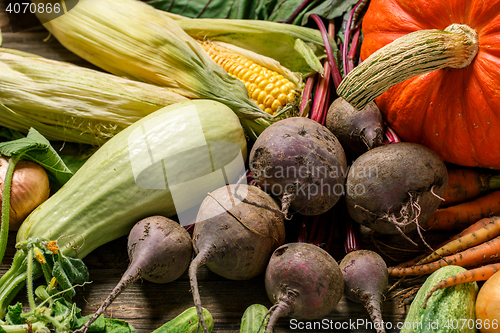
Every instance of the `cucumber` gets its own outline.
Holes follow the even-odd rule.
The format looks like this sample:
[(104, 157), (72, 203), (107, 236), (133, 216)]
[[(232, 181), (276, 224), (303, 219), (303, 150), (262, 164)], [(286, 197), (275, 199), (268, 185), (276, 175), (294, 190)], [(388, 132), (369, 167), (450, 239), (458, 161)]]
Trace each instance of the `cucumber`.
[[(268, 311), (267, 307), (263, 305), (259, 304), (251, 304), (245, 311), (242, 317), (241, 322), (240, 329), (240, 333), (264, 333), (265, 331), (266, 325), (268, 321), (268, 317), (266, 318)], [(262, 322), (266, 319), (264, 323)]]
[[(154, 112), (126, 128), (108, 141), (94, 153), (67, 183), (29, 215), (18, 230), (17, 237), (19, 244), (28, 244), (30, 239), (58, 240), (60, 251), (68, 256), (82, 258), (98, 247), (120, 237), (127, 235), (137, 221), (152, 215), (172, 216), (177, 214), (181, 222), (191, 222), (189, 214), (183, 219), (185, 212), (196, 215), (197, 207), (209, 192), (238, 179), (244, 174), (244, 165), (247, 154), (246, 138), (238, 118), (230, 108), (218, 102), (207, 100), (192, 100), (171, 105)], [(9, 303), (20, 290), (27, 278), (26, 268), (32, 259), (27, 257), (27, 252), (19, 248), (14, 258), (12, 267), (0, 278), (0, 318), (4, 317)], [(34, 265), (36, 277), (41, 276), (41, 271)]]
[[(173, 319), (169, 321), (157, 329), (152, 332), (154, 333), (203, 333), (203, 328), (199, 324), (199, 318), (197, 314), (196, 307), (191, 307), (183, 312), (179, 315)], [(207, 325), (208, 331), (212, 332), (214, 324), (213, 318), (210, 312), (203, 307), (203, 316)]]
[(423, 303), (428, 293), (432, 287), (441, 281), (462, 272), (467, 269), (457, 266), (451, 265), (443, 267), (436, 271), (428, 277), (412, 302), (408, 313), (400, 333), (422, 333), (426, 332), (439, 333), (469, 333), (476, 332), (475, 313), (475, 302), (478, 290), (478, 286), (476, 282), (460, 284), (455, 286), (435, 291), (428, 301), (426, 308), (423, 310)]
[[(223, 175), (212, 170), (224, 167), (228, 180), (236, 180), (246, 157), (246, 140), (237, 116), (226, 106), (218, 102), (205, 100), (194, 100), (171, 105), (154, 112), (123, 130), (97, 150), (64, 186), (28, 216), (16, 234), (18, 242), (34, 237), (56, 240), (60, 237), (69, 236), (79, 242), (77, 251), (67, 246), (60, 249), (67, 255), (82, 258), (99, 246), (127, 234), (136, 222), (148, 216), (157, 215), (168, 217), (176, 215), (176, 207), (188, 208), (202, 202), (208, 192), (223, 186)], [(218, 143), (229, 143), (230, 147), (224, 146), (217, 150)], [(241, 163), (237, 163), (237, 156), (242, 156)], [(211, 146), (208, 152), (206, 142)], [(195, 186), (195, 193), (189, 192)]]

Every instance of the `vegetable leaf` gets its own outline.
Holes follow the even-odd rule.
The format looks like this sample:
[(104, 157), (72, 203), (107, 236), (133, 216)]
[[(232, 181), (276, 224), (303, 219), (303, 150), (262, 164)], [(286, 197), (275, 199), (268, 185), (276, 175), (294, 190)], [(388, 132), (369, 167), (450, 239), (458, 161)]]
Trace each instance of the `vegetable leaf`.
[(147, 3), (158, 9), (192, 18), (213, 18), (236, 19), (245, 19), (266, 20), (270, 21), (292, 23), (296, 25), (306, 25), (310, 14), (316, 14), (327, 19), (332, 19), (341, 16), (357, 2), (357, 0), (326, 0), (328, 1), (316, 0), (311, 1), (303, 0), (223, 0), (154, 0)]
[(327, 1), (319, 1), (317, 6), (311, 6), (306, 8), (303, 12), (299, 13), (295, 19), (292, 23), (296, 24), (305, 25), (307, 22), (310, 15), (315, 14), (319, 16), (329, 20), (338, 17), (342, 16), (345, 12), (350, 10), (357, 2), (359, 0), (331, 0)]
[(17, 131), (6, 127), (0, 126), (0, 138), (4, 138), (7, 140), (16, 140), (24, 137), (24, 135)]
[(27, 136), (25, 137), (10, 141), (0, 143), (0, 154), (10, 157), (16, 155), (22, 155), (22, 157), (37, 163), (44, 167), (52, 177), (61, 184), (65, 183), (70, 179), (73, 174), (69, 168), (64, 163), (58, 154), (53, 148), (50, 143), (46, 138), (33, 128), (31, 128)]
[(76, 292), (72, 286), (77, 284), (81, 284), (88, 281), (89, 275), (88, 269), (81, 259), (76, 259), (62, 255), (60, 255), (59, 259), (55, 262), (52, 271), (53, 276), (55, 277), (63, 290), (67, 290), (66, 294), (71, 297), (75, 296)]
[(18, 302), (13, 306), (9, 306), (8, 308), (8, 312), (5, 317), (7, 324), (14, 325), (20, 325), (25, 324), (25, 320), (22, 316), (22, 304)]
[(135, 333), (137, 332), (134, 327), (127, 322), (125, 321), (114, 318), (105, 318), (105, 332), (108, 333)]
[(205, 0), (201, 1), (183, 0), (155, 0), (148, 3), (158, 9), (193, 18), (214, 18), (237, 19), (258, 19), (255, 10), (259, 2), (258, 0)]

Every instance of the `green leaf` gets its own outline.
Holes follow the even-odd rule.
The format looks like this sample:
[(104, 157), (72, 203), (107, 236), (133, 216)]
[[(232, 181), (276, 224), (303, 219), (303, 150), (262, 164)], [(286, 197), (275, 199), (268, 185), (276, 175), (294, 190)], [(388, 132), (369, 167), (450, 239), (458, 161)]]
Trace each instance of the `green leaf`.
[(17, 131), (6, 127), (0, 126), (0, 138), (3, 138), (9, 141), (14, 140), (15, 140), (26, 137), (23, 134)]
[(72, 285), (82, 284), (88, 281), (89, 277), (89, 273), (88, 269), (82, 260), (62, 255), (61, 254), (59, 261)]
[(341, 16), (357, 2), (357, 0), (327, 0), (329, 1), (315, 0), (311, 1), (305, 6), (306, 0), (226, 0), (154, 0), (147, 3), (159, 9), (192, 18), (213, 18), (236, 19), (249, 19), (291, 23), (297, 25), (307, 25), (310, 14), (316, 14), (327, 19), (333, 19)]
[(12, 306), (8, 306), (8, 311), (5, 317), (5, 322), (6, 320), (7, 324), (14, 325), (20, 325), (25, 324), (25, 320), (22, 316), (22, 304), (19, 302)]
[(56, 279), (62, 290), (66, 290), (65, 294), (69, 296), (69, 297), (73, 297), (77, 294), (73, 287), (66, 273), (59, 262), (55, 262), (52, 273), (53, 275)]
[(326, 19), (330, 20), (339, 17), (343, 16), (345, 12), (349, 11), (359, 0), (330, 0), (328, 1), (320, 1), (318, 6), (316, 6), (313, 8), (309, 8), (302, 14), (304, 15), (299, 14), (295, 20), (301, 20), (300, 24), (305, 25), (308, 21), (310, 15), (315, 14)]
[(47, 170), (49, 175), (56, 179), (60, 184), (64, 184), (70, 179), (73, 174), (67, 167), (57, 153), (53, 148), (48, 140), (32, 127), (27, 136), (16, 140), (0, 143), (0, 154), (10, 157), (20, 155), (24, 158), (28, 159), (39, 164)]
[[(134, 327), (127, 322), (119, 319), (113, 318), (105, 318), (104, 315), (101, 315), (92, 323), (87, 331), (89, 333), (135, 333), (137, 332)], [(88, 315), (88, 316), (77, 318), (73, 327), (73, 331), (83, 326), (88, 320), (92, 315)]]
[(134, 327), (127, 322), (125, 321), (114, 318), (106, 318), (105, 321), (106, 322), (105, 326), (106, 328), (104, 332), (109, 333), (135, 333), (137, 332)]
[[(106, 328), (106, 324), (105, 320), (104, 315), (101, 315), (90, 325), (88, 330), (86, 331), (89, 333), (105, 332)], [(83, 317), (77, 318), (72, 328), (75, 330), (83, 326), (92, 316), (92, 314)]]
[(56, 279), (62, 290), (67, 290), (65, 294), (72, 298), (76, 293), (73, 286), (77, 284), (82, 284), (88, 281), (89, 275), (88, 269), (81, 259), (77, 259), (61, 255), (60, 254), (58, 260), (54, 264), (52, 272), (53, 275)]
[(89, 156), (80, 156), (62, 155), (61, 158), (66, 166), (70, 169), (73, 174), (81, 168), (87, 160)]
[(204, 0), (200, 1), (184, 0), (155, 0), (147, 3), (154, 7), (162, 10), (192, 18), (213, 18), (236, 19), (257, 19), (256, 11), (255, 10), (260, 0)]

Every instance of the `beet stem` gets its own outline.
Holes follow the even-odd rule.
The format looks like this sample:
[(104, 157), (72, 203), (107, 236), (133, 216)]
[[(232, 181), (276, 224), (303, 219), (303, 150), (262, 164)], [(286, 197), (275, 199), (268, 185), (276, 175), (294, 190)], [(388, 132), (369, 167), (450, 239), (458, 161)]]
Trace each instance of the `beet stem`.
[(329, 217), (328, 222), (324, 222), (329, 224), (328, 233), (327, 237), (326, 237), (324, 249), (325, 251), (329, 252), (331, 247), (332, 246), (335, 229), (335, 211), (331, 209), (331, 213)]
[(112, 291), (104, 301), (98, 309), (88, 320), (82, 327), (74, 331), (73, 333), (84, 333), (88, 330), (90, 326), (100, 315), (104, 313), (109, 306), (123, 290), (125, 290), (129, 285), (137, 280), (141, 276), (141, 272), (140, 263), (133, 261), (129, 266), (118, 283)]
[(198, 254), (192, 261), (189, 268), (189, 278), (191, 287), (191, 291), (193, 295), (194, 304), (196, 308), (199, 319), (199, 324), (200, 322), (205, 333), (209, 333), (206, 323), (203, 316), (203, 312), (197, 279), (197, 272), (199, 268), (206, 262), (208, 255), (208, 251), (203, 252)]
[[(329, 39), (330, 35), (329, 35), (325, 26), (320, 17), (316, 14), (309, 15), (317, 24), (322, 36), (325, 46), (328, 61), (331, 67), (331, 73), (335, 87), (337, 88), (342, 80), (342, 78), (332, 51), (332, 47)], [(325, 75), (326, 77), (326, 72)]]
[(303, 116), (306, 109), (309, 103), (311, 98), (312, 92), (316, 79), (315, 80), (316, 75), (311, 75), (313, 76), (308, 77), (303, 91), (301, 104), (300, 107), (300, 111), (299, 116)]
[(297, 241), (303, 243), (307, 242), (307, 233), (308, 221), (308, 217), (303, 215), (301, 224)]
[(315, 242), (315, 238), (317, 223), (318, 225), (319, 216), (315, 216), (312, 223), (310, 233), (308, 239), (309, 244), (310, 243), (312, 243), (315, 245), (317, 245), (318, 244), (314, 244)]

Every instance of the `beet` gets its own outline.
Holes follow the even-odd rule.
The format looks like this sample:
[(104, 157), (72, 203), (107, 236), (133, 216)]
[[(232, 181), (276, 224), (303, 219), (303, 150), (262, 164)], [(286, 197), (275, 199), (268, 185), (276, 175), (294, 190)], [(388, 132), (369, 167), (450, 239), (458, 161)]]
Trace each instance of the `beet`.
[(129, 285), (140, 278), (155, 283), (166, 283), (174, 281), (182, 275), (188, 268), (192, 257), (192, 242), (189, 234), (179, 223), (162, 216), (151, 216), (136, 223), (129, 233), (127, 247), (130, 264), (119, 282), (87, 323), (75, 332), (82, 333), (86, 332), (89, 327), (107, 308), (122, 291)]
[(385, 333), (384, 324), (383, 325), (381, 306), (383, 294), (388, 286), (388, 269), (386, 264), (382, 257), (373, 251), (367, 250), (357, 250), (347, 254), (340, 263), (340, 268), (344, 278), (345, 288), (344, 293), (347, 299), (363, 304), (370, 316), (378, 333)]
[(213, 272), (225, 278), (233, 280), (244, 280), (252, 278), (264, 272), (270, 257), (275, 249), (283, 244), (285, 239), (285, 231), (283, 215), (275, 201), (267, 194), (256, 186), (240, 185), (229, 185), (218, 189), (208, 195), (201, 205), (193, 231), (193, 243), (196, 255), (189, 268), (189, 274), (194, 303), (197, 308), (200, 321), (205, 332), (209, 331), (201, 315), (202, 308), (197, 279), (197, 269), (204, 264)]
[(275, 250), (269, 262), (265, 276), (265, 286), (268, 297), (274, 304), (269, 311), (270, 315), (266, 333), (270, 333), (277, 319), (284, 316), (308, 320), (320, 319), (330, 313), (341, 299), (344, 289), (344, 282), (341, 270), (333, 257), (318, 246), (308, 243), (288, 243)]
[(405, 233), (409, 233), (417, 229), (420, 234), (420, 230), (417, 225), (428, 219), (438, 207), (446, 190), (448, 179), (446, 166), (436, 153), (425, 147), (416, 143), (400, 142), (374, 148), (358, 157), (351, 166), (346, 181), (346, 202), (350, 216), (357, 222), (375, 231), (386, 234), (396, 234), (400, 233), (406, 237)]
[(251, 150), (249, 160), (249, 167), (255, 180), (262, 189), (272, 195), (281, 199), (283, 211), (286, 215), (290, 208), (304, 215), (319, 215), (327, 211), (335, 205), (343, 193), (347, 168), (345, 153), (337, 138), (326, 128), (318, 123), (308, 118), (300, 117), (291, 117), (277, 122), (270, 126), (258, 137)]
[(370, 149), (383, 145), (384, 125), (383, 116), (376, 104), (371, 102), (361, 110), (357, 110), (341, 97), (338, 97), (331, 105), (328, 111), (325, 125), (338, 139), (346, 152), (357, 154), (363, 153)]

